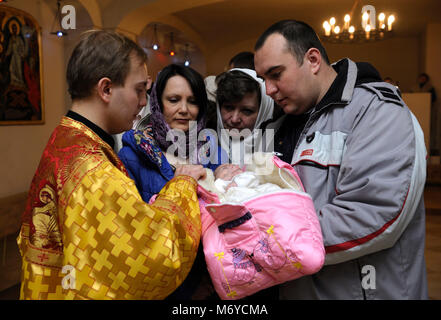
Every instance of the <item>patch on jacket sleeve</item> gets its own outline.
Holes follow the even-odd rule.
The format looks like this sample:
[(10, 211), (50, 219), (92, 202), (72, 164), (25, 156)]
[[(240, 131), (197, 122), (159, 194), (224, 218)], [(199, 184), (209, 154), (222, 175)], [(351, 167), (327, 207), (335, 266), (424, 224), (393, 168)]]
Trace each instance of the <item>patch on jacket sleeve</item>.
[(334, 131), (329, 134), (324, 134), (318, 131), (306, 136), (300, 144), (293, 157), (291, 164), (296, 164), (305, 161), (312, 162), (322, 166), (340, 166), (345, 149), (345, 145), (347, 134), (339, 131)]
[(399, 89), (392, 85), (382, 82), (378, 82), (374, 83), (366, 83), (359, 86), (367, 89), (373, 92), (377, 95), (380, 100), (390, 102), (397, 104), (401, 106), (404, 106), (405, 104), (401, 97), (401, 93)]

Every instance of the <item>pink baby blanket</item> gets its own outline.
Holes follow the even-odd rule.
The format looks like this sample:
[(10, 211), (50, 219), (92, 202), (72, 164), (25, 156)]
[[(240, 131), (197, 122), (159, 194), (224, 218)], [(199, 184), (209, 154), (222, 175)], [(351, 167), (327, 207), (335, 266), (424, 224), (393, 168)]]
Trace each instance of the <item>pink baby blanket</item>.
[(257, 172), (260, 182), (278, 185), (280, 190), (255, 196), (238, 203), (227, 202), (221, 203), (219, 195), (199, 185), (198, 192), (200, 202), (202, 225), (202, 242), (208, 270), (217, 293), (223, 299), (239, 299), (253, 294), (263, 289), (318, 272), (323, 265), (325, 254), (321, 230), (311, 197), (306, 193), (296, 172), (292, 167), (275, 156), (264, 154), (264, 171), (262, 164), (247, 166), (247, 170)]

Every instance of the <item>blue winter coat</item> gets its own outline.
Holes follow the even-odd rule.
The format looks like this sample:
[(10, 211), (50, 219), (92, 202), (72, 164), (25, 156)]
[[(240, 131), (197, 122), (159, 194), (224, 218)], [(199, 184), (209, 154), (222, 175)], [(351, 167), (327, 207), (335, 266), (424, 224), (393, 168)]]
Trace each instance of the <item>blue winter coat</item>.
[[(154, 139), (151, 130), (150, 126), (144, 132), (131, 130), (125, 133), (122, 138), (123, 147), (118, 154), (125, 166), (129, 174), (134, 181), (144, 201), (148, 202), (153, 195), (159, 193), (166, 183), (174, 177), (174, 172), (173, 168), (166, 159), (165, 155), (159, 147)], [(214, 171), (221, 163), (222, 153), (222, 149), (219, 147), (211, 150), (217, 150), (217, 164), (209, 163), (203, 166)], [(210, 141), (207, 137), (207, 141), (214, 144), (217, 141)]]

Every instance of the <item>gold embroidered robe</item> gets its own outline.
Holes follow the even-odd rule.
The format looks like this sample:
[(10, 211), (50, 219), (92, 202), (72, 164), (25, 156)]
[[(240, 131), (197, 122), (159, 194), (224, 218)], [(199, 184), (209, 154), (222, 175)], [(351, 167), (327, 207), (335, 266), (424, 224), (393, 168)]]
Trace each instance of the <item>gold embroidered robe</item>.
[(29, 193), (20, 234), (17, 240), (22, 257), (22, 272), (21, 299), (162, 299), (175, 290), (187, 276), (195, 259), (201, 234), (200, 213), (196, 191), (197, 183), (193, 178), (186, 176), (175, 177), (163, 188), (154, 204), (148, 206), (141, 198), (132, 179), (128, 175), (123, 165), (110, 146), (85, 125), (65, 116), (51, 136), (45, 149), (39, 166), (33, 179)]

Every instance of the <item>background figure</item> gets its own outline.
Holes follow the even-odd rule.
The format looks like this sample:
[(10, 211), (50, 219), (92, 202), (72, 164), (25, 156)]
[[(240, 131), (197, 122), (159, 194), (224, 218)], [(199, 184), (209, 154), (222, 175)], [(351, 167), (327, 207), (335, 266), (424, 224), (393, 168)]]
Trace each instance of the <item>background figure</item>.
[(6, 56), (11, 56), (10, 64), (9, 69), (11, 78), (10, 81), (10, 86), (21, 88), (26, 88), (23, 75), (23, 60), (27, 54), (28, 49), (27, 42), (20, 36), (20, 32), (17, 21), (13, 21), (9, 23), (11, 35), (9, 42), (6, 53)]
[(325, 266), (317, 273), (280, 286), (280, 298), (288, 299), (428, 299), (425, 258), (425, 212), (423, 194), (426, 175), (426, 153), (423, 133), (417, 121), (401, 98), (397, 88), (383, 81), (375, 68), (367, 63), (356, 63), (346, 58), (331, 65), (326, 52), (315, 31), (303, 21), (283, 20), (269, 27), (260, 37), (255, 46), (255, 65), (257, 73), (264, 79), (268, 93), (283, 109), (286, 116), (275, 136), (275, 150), (283, 154), (282, 159), (294, 166), (306, 190), (311, 196), (321, 225), (326, 253)]
[(385, 77), (383, 81), (387, 83), (389, 83), (393, 85), (395, 85), (395, 83), (391, 77)]
[(251, 52), (245, 51), (237, 54), (232, 58), (231, 59), (229, 63), (229, 69), (237, 68), (241, 68), (254, 70), (255, 69), (254, 64), (254, 54)]
[(432, 84), (430, 80), (430, 78), (427, 73), (422, 73), (418, 76), (417, 81), (417, 85), (416, 85), (412, 88), (412, 92), (427, 92), (431, 93), (431, 102), (434, 103), (437, 99), (435, 89)]
[(431, 94), (431, 107), (430, 140), (430, 154), (436, 156), (440, 154), (439, 146), (440, 140), (440, 112), (437, 101), (437, 97), (435, 89), (431, 83), (429, 75), (425, 73), (421, 73), (417, 79), (417, 84), (412, 88), (412, 92), (427, 92)]

